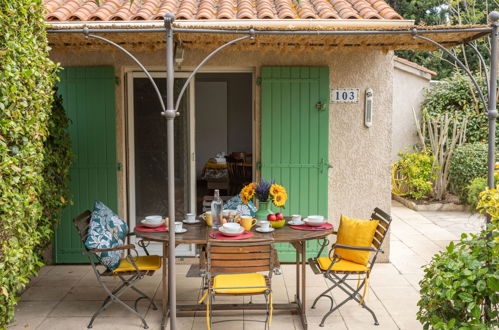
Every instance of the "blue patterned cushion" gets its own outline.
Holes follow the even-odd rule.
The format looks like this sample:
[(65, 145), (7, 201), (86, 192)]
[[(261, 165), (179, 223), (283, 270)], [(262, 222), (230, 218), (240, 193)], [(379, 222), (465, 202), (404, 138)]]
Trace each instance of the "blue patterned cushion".
[(254, 204), (250, 201), (249, 200), (248, 204), (243, 204), (240, 196), (236, 195), (224, 203), (224, 209), (229, 210), (236, 210), (240, 215), (247, 216), (254, 216), (257, 210)]
[[(128, 232), (128, 227), (125, 221), (120, 218), (110, 209), (100, 201), (95, 201), (94, 208), (91, 216), (89, 232), (85, 244), (88, 249), (98, 249), (111, 248), (123, 246), (125, 238)], [(101, 260), (102, 264), (106, 266), (109, 270), (114, 270), (119, 266), (121, 255), (121, 251), (110, 251), (98, 253), (98, 255)]]

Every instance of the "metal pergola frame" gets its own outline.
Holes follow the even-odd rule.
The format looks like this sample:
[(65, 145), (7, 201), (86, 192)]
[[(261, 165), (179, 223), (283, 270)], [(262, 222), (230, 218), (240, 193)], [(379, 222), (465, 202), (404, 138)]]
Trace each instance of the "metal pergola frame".
[[(207, 61), (225, 48), (242, 40), (253, 39), (258, 35), (309, 35), (313, 36), (328, 35), (395, 35), (408, 34), (416, 38), (432, 44), (453, 58), (471, 79), (487, 112), (488, 120), (488, 185), (490, 189), (494, 188), (495, 142), (496, 120), (498, 116), (497, 105), (497, 87), (499, 12), (494, 11), (489, 14), (490, 27), (482, 27), (455, 29), (451, 32), (475, 32), (480, 35), (475, 38), (491, 35), (490, 69), (488, 71), (483, 57), (476, 48), (467, 41), (460, 43), (469, 45), (478, 56), (487, 77), (488, 75), (487, 94), (483, 91), (474, 78), (472, 74), (459, 59), (441, 44), (420, 34), (430, 34), (449, 33), (447, 29), (419, 29), (413, 28), (405, 30), (371, 30), (367, 31), (351, 30), (332, 31), (284, 30), (257, 30), (253, 29), (237, 30), (186, 28), (177, 28), (172, 25), (176, 17), (171, 13), (166, 14), (164, 18), (164, 31), (166, 35), (166, 45), (167, 101), (165, 106), (160, 92), (151, 75), (141, 62), (123, 47), (110, 40), (93, 33), (156, 33), (162, 30), (154, 28), (94, 29), (86, 27), (79, 29), (58, 29), (48, 28), (47, 33), (82, 33), (88, 38), (98, 39), (119, 49), (133, 60), (148, 77), (158, 97), (161, 107), (161, 115), (166, 118), (167, 140), (168, 206), (169, 228), (174, 228), (175, 217), (174, 164), (174, 119), (179, 115), (178, 108), (184, 92), (194, 76)], [(201, 61), (192, 72), (185, 82), (175, 103), (174, 96), (174, 54), (175, 50), (174, 33), (234, 34), (243, 36), (225, 43), (214, 50)], [(171, 329), (177, 329), (176, 310), (176, 289), (175, 276), (169, 276), (168, 288), (169, 296), (169, 316)], [(168, 270), (171, 274), (175, 274), (175, 244), (169, 244), (168, 255)], [(169, 242), (175, 242), (175, 230), (169, 230)], [(166, 327), (165, 312), (161, 326)], [(490, 222), (490, 217), (486, 220)], [(163, 306), (164, 311), (167, 306)]]

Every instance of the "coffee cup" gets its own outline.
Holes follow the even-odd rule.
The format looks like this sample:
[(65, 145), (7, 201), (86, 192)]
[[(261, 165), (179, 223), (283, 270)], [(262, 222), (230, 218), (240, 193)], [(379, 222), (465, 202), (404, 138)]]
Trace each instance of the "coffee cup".
[(175, 225), (175, 232), (182, 232), (183, 228), (183, 223), (181, 222), (177, 222), (176, 220)]
[(201, 218), (205, 221), (207, 225), (211, 227), (213, 222), (212, 221), (212, 216), (211, 211), (207, 211), (201, 215)]
[(241, 227), (239, 223), (224, 223), (223, 226), (224, 230), (229, 233), (237, 233), (239, 232)]
[(189, 222), (195, 222), (196, 218), (196, 214), (192, 213), (187, 213), (185, 217), (186, 217), (186, 221)]
[(257, 221), (256, 219), (250, 216), (241, 216), (240, 219), (240, 223), (245, 229), (249, 231), (255, 225)]
[(296, 223), (300, 223), (302, 220), (302, 219), (301, 215), (292, 215), (291, 218), (292, 218), (292, 222)]
[(262, 230), (269, 230), (270, 228), (270, 222), (268, 221), (261, 221), (260, 220), (259, 225)]

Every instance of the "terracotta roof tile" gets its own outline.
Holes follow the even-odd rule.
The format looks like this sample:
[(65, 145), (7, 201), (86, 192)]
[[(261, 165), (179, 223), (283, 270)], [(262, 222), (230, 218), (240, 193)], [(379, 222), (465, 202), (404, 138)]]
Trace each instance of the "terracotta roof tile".
[(131, 5), (129, 0), (100, 0), (100, 7), (92, 0), (43, 0), (44, 6), (47, 11), (45, 17), (47, 21), (106, 21), (121, 20), (125, 21), (136, 20), (161, 20), (167, 12), (175, 13), (177, 19), (182, 20), (237, 19), (381, 19), (398, 20), (403, 18), (383, 0), (246, 0), (135, 0)]

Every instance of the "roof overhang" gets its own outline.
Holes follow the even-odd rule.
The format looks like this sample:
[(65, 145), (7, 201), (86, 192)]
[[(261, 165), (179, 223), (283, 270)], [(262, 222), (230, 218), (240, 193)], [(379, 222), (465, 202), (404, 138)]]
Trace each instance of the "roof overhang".
[[(205, 48), (209, 45), (220, 45), (250, 32), (254, 31), (254, 39), (241, 41), (228, 49), (278, 49), (282, 51), (305, 50), (335, 51), (339, 48), (352, 50), (363, 49), (399, 50), (403, 49), (422, 50), (435, 50), (436, 46), (426, 41), (414, 38), (415, 34), (429, 38), (441, 44), (445, 47), (450, 47), (474, 40), (490, 33), (491, 28), (485, 25), (447, 26), (415, 26), (412, 20), (369, 20), (365, 19), (347, 20), (311, 20), (294, 19), (292, 20), (183, 20), (174, 22), (176, 40), (181, 42), (185, 48)], [(121, 44), (128, 44), (140, 49), (164, 48), (165, 40), (165, 30), (163, 21), (93, 22), (56, 22), (48, 24), (49, 42), (53, 48), (67, 47), (93, 49), (102, 49), (108, 46), (98, 41), (85, 38), (81, 29), (88, 28), (91, 33), (100, 35)]]

